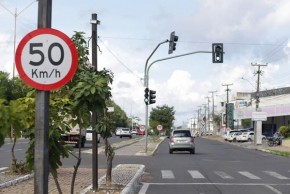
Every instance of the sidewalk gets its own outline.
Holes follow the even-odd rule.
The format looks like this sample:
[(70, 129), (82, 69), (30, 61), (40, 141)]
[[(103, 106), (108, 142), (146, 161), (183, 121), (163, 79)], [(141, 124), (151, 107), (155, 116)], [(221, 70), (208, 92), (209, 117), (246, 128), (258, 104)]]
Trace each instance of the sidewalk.
[[(115, 186), (113, 190), (107, 191), (93, 192), (91, 191), (92, 185), (92, 168), (79, 168), (75, 183), (74, 193), (86, 194), (97, 193), (128, 194), (135, 193), (139, 186), (139, 181), (144, 171), (145, 167), (144, 165), (134, 164), (121, 164), (112, 169), (112, 184)], [(114, 144), (111, 146), (115, 147), (115, 155), (129, 155), (150, 156), (154, 154), (160, 142), (154, 141), (148, 137), (147, 153), (144, 152), (145, 146), (145, 141), (144, 137), (137, 140), (133, 139), (118, 144)], [(5, 193), (29, 194), (34, 192), (34, 182), (33, 175), (27, 175), (0, 185), (0, 194)], [(58, 179), (63, 193), (70, 193), (71, 178), (73, 172), (73, 168), (60, 168), (58, 171)], [(99, 184), (99, 188), (103, 188), (105, 181), (105, 177), (106, 169), (98, 169)], [(49, 180), (49, 193), (54, 194), (58, 194), (54, 181), (50, 175)], [(100, 148), (99, 155), (105, 150), (102, 148)], [(0, 172), (0, 180), (3, 175)], [(131, 144), (134, 144), (134, 146), (126, 146)], [(160, 140), (163, 141), (164, 137)], [(89, 154), (89, 151), (85, 152)]]
[(201, 136), (204, 138), (215, 140), (231, 144), (232, 145), (233, 145), (249, 149), (253, 149), (261, 151), (270, 153), (277, 152), (284, 152), (288, 154), (288, 157), (290, 154), (290, 149), (289, 147), (281, 146), (283, 145), (277, 146), (269, 147), (266, 141), (264, 142), (260, 145), (256, 145), (252, 142), (229, 142), (225, 141), (222, 137), (217, 135), (212, 135), (214, 136)]

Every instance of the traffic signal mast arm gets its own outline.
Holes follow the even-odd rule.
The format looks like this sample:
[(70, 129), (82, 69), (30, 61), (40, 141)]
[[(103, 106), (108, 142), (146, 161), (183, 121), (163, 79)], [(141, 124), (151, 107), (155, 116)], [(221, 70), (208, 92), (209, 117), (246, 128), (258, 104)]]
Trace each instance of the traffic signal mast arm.
[(149, 60), (159, 47), (160, 45), (166, 43), (170, 41), (168, 40), (166, 40), (162, 42), (157, 45), (156, 47), (147, 59), (145, 64), (144, 77), (144, 85), (146, 88), (147, 79), (146, 81), (147, 74), (146, 76), (147, 70), (147, 68)]
[(185, 56), (194, 54), (203, 53), (212, 53), (212, 51), (195, 51), (197, 52), (192, 52), (183, 54), (170, 57), (159, 59), (152, 62), (148, 67), (145, 74), (146, 78), (145, 76), (145, 80), (148, 80), (146, 81), (145, 82), (145, 87), (148, 87), (149, 71), (150, 67), (155, 63), (162, 61), (168, 60), (171, 59)]

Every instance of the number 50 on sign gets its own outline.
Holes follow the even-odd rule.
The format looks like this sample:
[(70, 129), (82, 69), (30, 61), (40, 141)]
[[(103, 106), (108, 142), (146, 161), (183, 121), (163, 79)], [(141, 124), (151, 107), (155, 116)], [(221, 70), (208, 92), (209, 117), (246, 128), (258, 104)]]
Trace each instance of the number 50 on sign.
[(67, 83), (73, 76), (77, 69), (78, 61), (78, 56), (76, 48), (74, 44), (68, 36), (61, 32), (57, 30), (50, 28), (41, 28), (27, 34), (21, 41), (17, 47), (15, 60), (16, 62), (16, 67), (20, 76), (24, 82), (33, 87), (40, 90), (52, 90), (57, 89), (61, 87)]

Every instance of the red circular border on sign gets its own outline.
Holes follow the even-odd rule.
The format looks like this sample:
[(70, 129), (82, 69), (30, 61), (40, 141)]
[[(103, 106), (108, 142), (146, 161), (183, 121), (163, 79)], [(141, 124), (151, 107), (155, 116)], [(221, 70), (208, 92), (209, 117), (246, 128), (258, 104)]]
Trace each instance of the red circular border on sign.
[[(72, 79), (77, 69), (78, 65), (78, 53), (75, 46), (73, 42), (67, 35), (62, 32), (55, 29), (49, 28), (40, 28), (38, 29), (33, 31), (27, 34), (20, 42), (18, 46), (16, 51), (15, 58), (16, 67), (18, 71), (19, 75), (25, 83), (31, 86), (36, 89), (48, 91), (57, 89), (63, 86)], [(71, 53), (72, 59), (72, 63), (69, 71), (64, 78), (63, 78), (55, 83), (51, 84), (41, 84), (33, 80), (29, 77), (27, 75), (24, 71), (21, 60), (21, 57), (24, 47), (28, 42), (30, 40), (35, 37), (39, 35), (43, 35), (44, 34), (50, 34), (58, 37), (62, 39), (67, 45), (68, 46)]]

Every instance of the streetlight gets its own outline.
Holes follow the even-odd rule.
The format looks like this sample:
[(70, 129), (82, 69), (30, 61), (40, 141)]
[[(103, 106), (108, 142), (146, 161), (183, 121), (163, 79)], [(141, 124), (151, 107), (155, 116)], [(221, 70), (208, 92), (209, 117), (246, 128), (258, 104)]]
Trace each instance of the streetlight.
[(37, 0), (36, 0), (32, 2), (25, 7), (19, 12), (17, 12), (17, 8), (15, 8), (15, 12), (14, 13), (3, 5), (4, 4), (0, 3), (1, 6), (12, 15), (14, 16), (14, 43), (13, 50), (14, 54), (13, 59), (13, 79), (15, 76), (15, 54), (16, 48), (15, 50), (16, 44), (16, 32), (17, 16), (18, 16), (25, 10), (33, 4), (34, 3), (39, 1)]
[(255, 90), (255, 86), (247, 79), (243, 77), (241, 77), (241, 79), (247, 81)]

